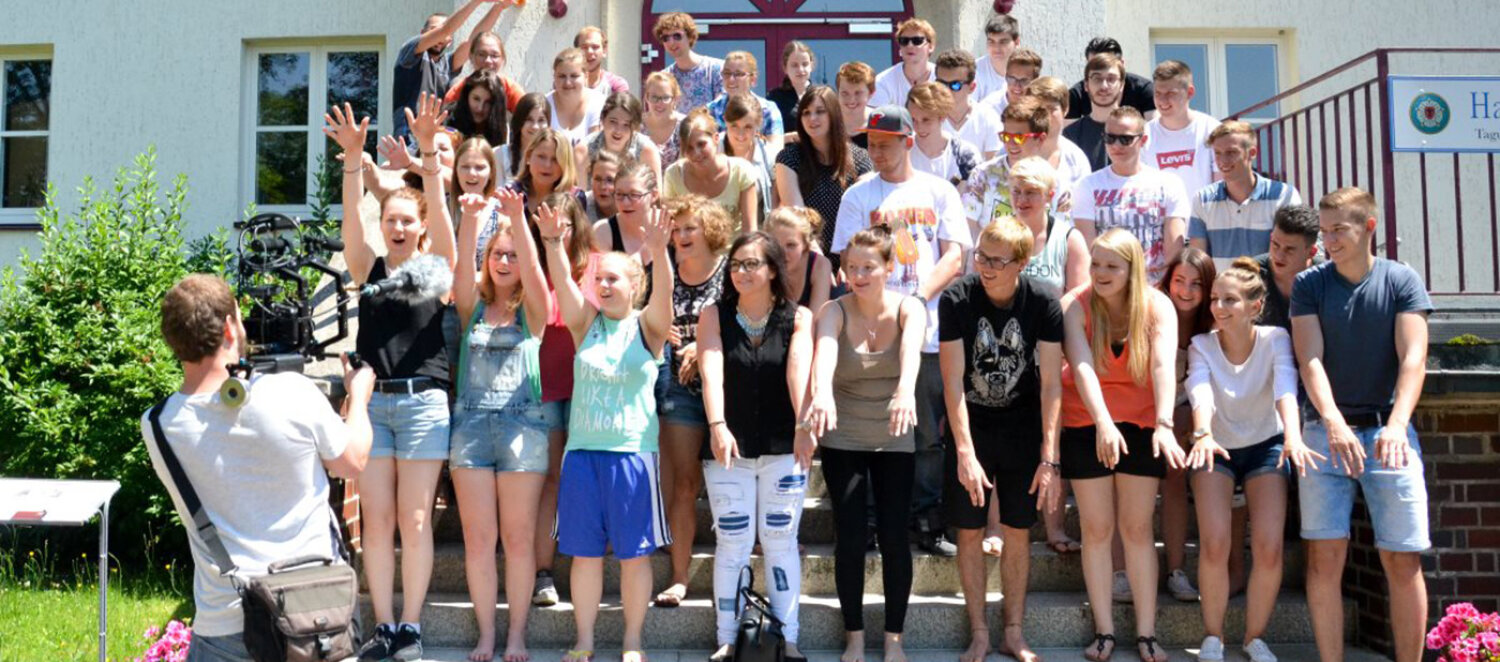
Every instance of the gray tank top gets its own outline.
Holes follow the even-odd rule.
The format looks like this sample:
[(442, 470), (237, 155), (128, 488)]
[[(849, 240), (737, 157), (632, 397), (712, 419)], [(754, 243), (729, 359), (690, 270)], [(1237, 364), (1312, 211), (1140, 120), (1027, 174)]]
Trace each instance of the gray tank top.
[(1073, 221), (1064, 214), (1049, 214), (1046, 240), (1044, 245), (1032, 256), (1022, 274), (1031, 277), (1040, 290), (1060, 299), (1065, 285), (1068, 235), (1075, 229)]
[(837, 428), (825, 435), (820, 444), (827, 447), (847, 451), (914, 452), (914, 430), (899, 436), (890, 436), (888, 405), (900, 379), (900, 319), (898, 315), (898, 337), (888, 349), (877, 352), (858, 352), (848, 336), (848, 315), (840, 299), (837, 303), (844, 321), (844, 327), (839, 336), (838, 355), (832, 384), (837, 416)]

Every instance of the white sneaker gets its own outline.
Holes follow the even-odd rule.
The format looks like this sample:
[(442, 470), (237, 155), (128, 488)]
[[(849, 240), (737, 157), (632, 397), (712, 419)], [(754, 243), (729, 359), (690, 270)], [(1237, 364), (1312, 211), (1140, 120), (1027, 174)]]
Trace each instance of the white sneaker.
[(1175, 599), (1185, 602), (1197, 602), (1200, 598), (1199, 594), (1185, 573), (1181, 570), (1173, 570), (1169, 576), (1167, 582), (1168, 591)]
[(1210, 661), (1216, 662), (1224, 660), (1224, 648), (1222, 640), (1218, 637), (1210, 635), (1205, 637), (1200, 646), (1198, 657), (1200, 661), (1208, 662)]
[(1119, 603), (1133, 603), (1133, 596), (1126, 572), (1122, 570), (1114, 572), (1112, 584), (1112, 597), (1114, 602)]
[(1252, 662), (1277, 662), (1277, 657), (1272, 653), (1267, 645), (1259, 638), (1254, 638), (1247, 644), (1243, 646), (1243, 650)]

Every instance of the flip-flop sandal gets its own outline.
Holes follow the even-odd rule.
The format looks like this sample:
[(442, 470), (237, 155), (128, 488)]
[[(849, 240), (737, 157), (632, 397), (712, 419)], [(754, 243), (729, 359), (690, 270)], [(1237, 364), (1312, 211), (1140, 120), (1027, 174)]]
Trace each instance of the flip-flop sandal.
[[(1116, 640), (1114, 634), (1100, 634), (1096, 633), (1094, 640), (1084, 651), (1084, 657), (1092, 662), (1105, 662), (1111, 657), (1114, 650)], [(1105, 651), (1106, 642), (1110, 646), (1109, 651)]]
[(1151, 636), (1149, 637), (1137, 637), (1138, 650), (1143, 643), (1146, 648), (1145, 653), (1140, 653), (1140, 659), (1144, 662), (1157, 662), (1158, 659), (1165, 660), (1169, 659), (1165, 650), (1158, 651), (1157, 646), (1157, 637)]
[(1001, 555), (1003, 548), (1003, 540), (998, 536), (990, 536), (983, 539), (981, 545), (981, 549), (985, 555), (997, 557)]
[(649, 662), (647, 657), (643, 650), (627, 650), (622, 652), (622, 662)]
[(593, 662), (593, 650), (575, 650), (571, 649), (566, 651), (563, 658), (563, 662)]
[(685, 590), (681, 596), (670, 588), (663, 591), (657, 595), (654, 601), (654, 606), (662, 608), (675, 608), (679, 606), (681, 602), (685, 597)]

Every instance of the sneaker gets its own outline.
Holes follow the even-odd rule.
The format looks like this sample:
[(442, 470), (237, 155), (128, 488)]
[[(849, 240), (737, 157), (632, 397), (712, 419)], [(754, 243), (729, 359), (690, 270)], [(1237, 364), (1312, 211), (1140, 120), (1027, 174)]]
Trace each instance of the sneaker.
[(1200, 646), (1198, 657), (1199, 660), (1205, 662), (1215, 662), (1224, 660), (1224, 648), (1222, 640), (1218, 637), (1210, 635), (1205, 637)]
[(408, 625), (403, 625), (398, 628), (390, 645), (391, 650), (390, 657), (402, 662), (415, 662), (422, 659), (423, 651), (420, 631)]
[(536, 573), (534, 590), (532, 601), (533, 605), (546, 607), (555, 606), (559, 601), (559, 596), (551, 571), (541, 570)]
[(1168, 591), (1177, 601), (1188, 602), (1197, 602), (1200, 598), (1199, 594), (1185, 573), (1181, 569), (1170, 572), (1167, 582)]
[(918, 533), (916, 539), (917, 546), (928, 553), (948, 558), (957, 557), (957, 546), (946, 539), (945, 535), (940, 533)]
[(1133, 596), (1126, 572), (1122, 570), (1114, 572), (1112, 584), (1112, 598), (1115, 603), (1133, 603)]
[(390, 658), (391, 654), (391, 642), (396, 632), (388, 625), (379, 625), (369, 639), (364, 643), (359, 652), (358, 659), (362, 661), (368, 661), (381, 662)]
[(1268, 646), (1259, 638), (1254, 638), (1247, 644), (1243, 646), (1243, 650), (1252, 662), (1277, 662), (1277, 657), (1270, 651)]

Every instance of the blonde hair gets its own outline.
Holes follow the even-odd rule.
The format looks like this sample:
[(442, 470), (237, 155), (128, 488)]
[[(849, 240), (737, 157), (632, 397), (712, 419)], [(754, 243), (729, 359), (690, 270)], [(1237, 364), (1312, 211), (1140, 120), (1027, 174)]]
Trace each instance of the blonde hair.
[(1361, 224), (1368, 219), (1376, 216), (1376, 201), (1373, 195), (1362, 189), (1352, 186), (1347, 186), (1336, 190), (1327, 194), (1320, 199), (1318, 206), (1319, 211), (1339, 211), (1344, 213), (1348, 218)]
[(739, 62), (747, 67), (752, 77), (758, 77), (758, 62), (754, 55), (748, 51), (736, 50), (726, 54), (724, 58), (724, 63), (735, 62)]
[[(494, 305), (496, 301), (496, 285), (491, 276), (489, 265), (492, 253), (499, 241), (503, 238), (510, 238), (511, 221), (508, 217), (501, 215), (498, 220), (495, 233), (487, 241), (483, 251), (483, 260), (477, 287), (480, 299), (487, 305)], [(514, 311), (521, 305), (523, 298), (523, 283), (518, 280), (510, 296), (505, 303), (505, 310)]]
[(663, 83), (668, 86), (674, 99), (681, 97), (682, 93), (680, 86), (675, 77), (665, 70), (660, 70), (650, 73), (646, 78), (642, 90), (642, 98), (645, 99), (645, 88), (655, 83)]
[(1261, 303), (1266, 299), (1267, 287), (1258, 262), (1253, 258), (1246, 256), (1242, 256), (1235, 259), (1229, 268), (1218, 274), (1216, 280), (1223, 280), (1238, 285), (1239, 291), (1248, 303), (1254, 304)]
[(677, 130), (679, 142), (685, 149), (693, 130), (699, 130), (708, 134), (717, 140), (720, 132), (718, 123), (705, 107), (699, 107), (690, 111), (680, 123)]
[(553, 186), (553, 191), (570, 191), (577, 186), (577, 175), (573, 155), (572, 143), (565, 135), (552, 128), (544, 128), (539, 130), (530, 143), (525, 146), (519, 172), (516, 178), (530, 194), (535, 187), (529, 167), (529, 159), (533, 152), (545, 142), (553, 143), (560, 173), (559, 179)]
[(621, 265), (632, 285), (632, 306), (637, 308), (645, 296), (645, 271), (641, 263), (635, 258), (625, 253), (618, 251), (611, 251), (601, 254), (598, 265), (602, 269), (607, 263), (617, 262)]
[[(1091, 250), (1103, 249), (1127, 261), (1126, 306), (1128, 316), (1125, 342), (1129, 355), (1127, 369), (1132, 380), (1139, 385), (1144, 385), (1150, 377), (1151, 344), (1149, 337), (1151, 323), (1148, 296), (1151, 290), (1146, 273), (1144, 252), (1140, 243), (1130, 231), (1117, 227), (1108, 230), (1094, 240)], [(1097, 293), (1091, 293), (1089, 305), (1090, 344), (1095, 370), (1101, 374), (1107, 372), (1107, 362), (1112, 353), (1110, 339), (1112, 334), (1106, 304)]]
[(575, 47), (570, 47), (561, 51), (555, 56), (552, 67), (554, 72), (564, 63), (570, 61), (575, 61), (582, 66), (585, 60), (584, 56), (581, 50)]
[(952, 93), (947, 87), (932, 81), (927, 81), (915, 85), (908, 94), (905, 105), (927, 112), (946, 117), (952, 110), (954, 103)]
[(1226, 120), (1213, 129), (1206, 140), (1206, 146), (1210, 146), (1221, 137), (1232, 135), (1241, 137), (1247, 146), (1255, 146), (1258, 140), (1255, 130), (1249, 123), (1241, 120)]
[(735, 222), (720, 204), (704, 196), (690, 193), (665, 200), (664, 207), (675, 223), (681, 217), (696, 221), (700, 224), (710, 252), (717, 254), (723, 251), (733, 239)]
[(1025, 96), (1037, 98), (1044, 103), (1056, 104), (1066, 114), (1069, 108), (1069, 88), (1061, 79), (1050, 76), (1042, 76), (1032, 81), (1025, 89)]
[(979, 238), (980, 243), (987, 241), (1009, 247), (1012, 252), (1012, 259), (1017, 262), (1027, 260), (1031, 257), (1034, 244), (1034, 236), (1032, 230), (1012, 215), (1006, 215), (991, 222), (982, 229)]
[(1017, 184), (1039, 188), (1050, 193), (1055, 190), (1056, 178), (1056, 171), (1045, 158), (1033, 156), (1022, 159), (1010, 167), (1008, 174), (1008, 182), (1012, 185)]
[(821, 227), (822, 217), (820, 213), (815, 210), (805, 206), (783, 206), (775, 209), (769, 214), (765, 222), (765, 228), (769, 233), (778, 228), (784, 227), (797, 231), (810, 251), (815, 245), (813, 238)]

